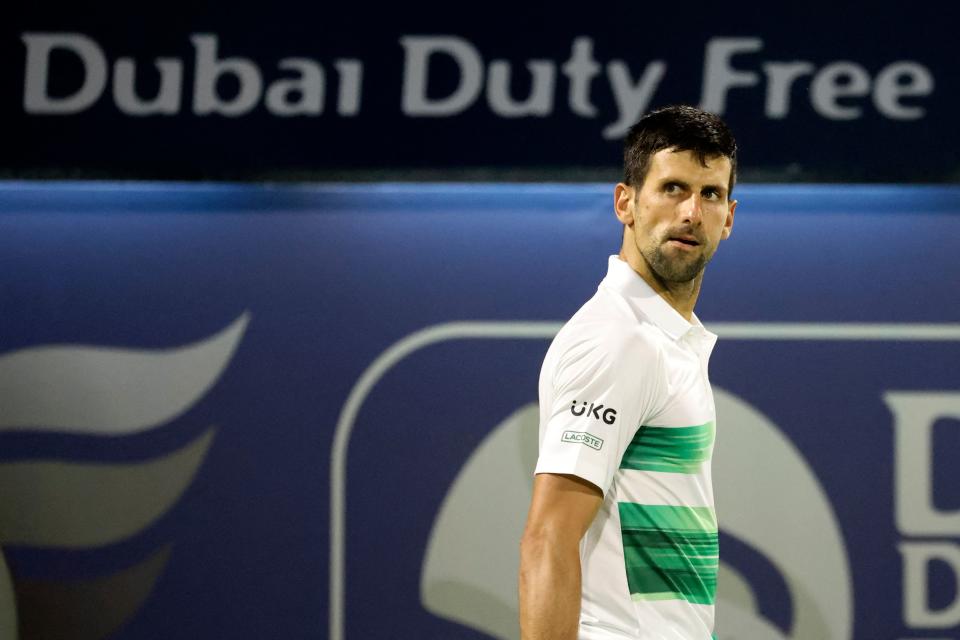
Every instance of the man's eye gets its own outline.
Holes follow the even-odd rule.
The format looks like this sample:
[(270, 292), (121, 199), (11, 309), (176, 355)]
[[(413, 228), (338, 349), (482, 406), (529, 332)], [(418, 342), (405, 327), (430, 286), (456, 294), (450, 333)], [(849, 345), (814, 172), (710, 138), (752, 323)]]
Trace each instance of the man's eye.
[(668, 194), (677, 194), (680, 190), (680, 186), (675, 183), (670, 183), (664, 186), (664, 192)]
[(720, 196), (718, 192), (713, 190), (708, 190), (703, 193), (703, 198), (713, 201), (718, 200)]

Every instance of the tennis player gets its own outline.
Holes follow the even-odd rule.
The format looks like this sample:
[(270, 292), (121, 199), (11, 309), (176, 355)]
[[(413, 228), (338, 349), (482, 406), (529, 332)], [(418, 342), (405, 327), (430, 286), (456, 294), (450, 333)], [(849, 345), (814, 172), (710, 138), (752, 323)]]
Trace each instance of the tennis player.
[(708, 375), (708, 360), (716, 339), (694, 314), (706, 266), (732, 228), (736, 203), (731, 197), (736, 173), (736, 141), (719, 117), (685, 105), (652, 111), (631, 128), (624, 143), (624, 181), (614, 188), (614, 207), (624, 230), (619, 254), (609, 257), (608, 270), (597, 291), (558, 333), (545, 356), (539, 380), (540, 409), (539, 454), (530, 509), (521, 544), (520, 587), (520, 624), (522, 640), (711, 640), (718, 565), (718, 532), (711, 478), (711, 461), (715, 431), (715, 406)]

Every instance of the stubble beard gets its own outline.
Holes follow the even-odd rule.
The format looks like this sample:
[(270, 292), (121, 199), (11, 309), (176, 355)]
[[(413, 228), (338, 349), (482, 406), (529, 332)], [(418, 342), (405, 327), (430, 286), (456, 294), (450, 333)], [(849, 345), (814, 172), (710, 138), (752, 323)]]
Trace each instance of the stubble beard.
[(711, 257), (701, 250), (697, 256), (689, 256), (681, 255), (673, 257), (668, 256), (663, 243), (645, 247), (640, 250), (651, 269), (662, 282), (676, 284), (687, 283), (695, 279), (705, 268)]

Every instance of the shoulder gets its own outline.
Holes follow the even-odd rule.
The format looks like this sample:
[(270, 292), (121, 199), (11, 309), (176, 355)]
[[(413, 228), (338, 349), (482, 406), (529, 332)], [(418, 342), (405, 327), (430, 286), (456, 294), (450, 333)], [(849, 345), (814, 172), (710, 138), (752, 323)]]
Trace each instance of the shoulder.
[(619, 374), (628, 374), (634, 371), (646, 371), (659, 366), (661, 360), (661, 346), (651, 329), (635, 320), (618, 317), (601, 317), (579, 318), (574, 317), (558, 334), (551, 348), (557, 370), (576, 370), (595, 373), (610, 371)]

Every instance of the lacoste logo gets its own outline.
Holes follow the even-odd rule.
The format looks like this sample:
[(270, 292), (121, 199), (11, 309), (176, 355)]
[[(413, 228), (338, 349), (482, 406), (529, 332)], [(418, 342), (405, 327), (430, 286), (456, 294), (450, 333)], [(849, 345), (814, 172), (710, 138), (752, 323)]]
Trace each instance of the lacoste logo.
[(565, 431), (562, 436), (562, 441), (568, 443), (578, 443), (583, 444), (593, 449), (597, 450), (601, 449), (604, 441), (602, 439), (585, 432)]
[(606, 424), (610, 425), (614, 424), (618, 412), (612, 408), (608, 408), (604, 409), (604, 404), (599, 404), (589, 403), (589, 407), (586, 401), (581, 402), (578, 410), (577, 401), (573, 400), (570, 410), (574, 416), (581, 416), (586, 413), (598, 420), (602, 420)]
[[(140, 558), (96, 575), (50, 577), (31, 575), (30, 562), (18, 566), (11, 561), (18, 548), (47, 548), (65, 555), (75, 552), (111, 555), (110, 547), (136, 537), (175, 507), (199, 470), (214, 439), (218, 427), (199, 424), (186, 443), (159, 451), (152, 449), (145, 459), (80, 459), (41, 448), (26, 458), (0, 459), (0, 548), (0, 592), (0, 639), (11, 640), (37, 638), (84, 638), (96, 640), (112, 635), (139, 611), (162, 574), (175, 545), (167, 541), (143, 552)], [(0, 436), (30, 433), (79, 438), (97, 450), (112, 453), (127, 446), (127, 437), (160, 428), (177, 420), (208, 393), (228, 366), (244, 334), (250, 316), (246, 312), (222, 330), (195, 343), (162, 350), (120, 349), (96, 345), (37, 345), (0, 355)]]

